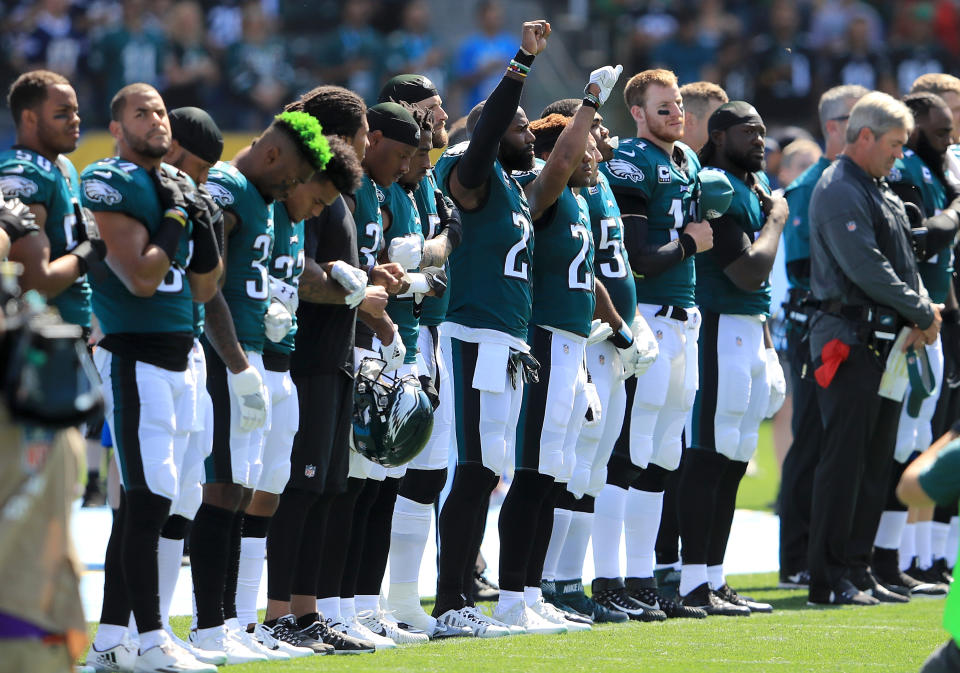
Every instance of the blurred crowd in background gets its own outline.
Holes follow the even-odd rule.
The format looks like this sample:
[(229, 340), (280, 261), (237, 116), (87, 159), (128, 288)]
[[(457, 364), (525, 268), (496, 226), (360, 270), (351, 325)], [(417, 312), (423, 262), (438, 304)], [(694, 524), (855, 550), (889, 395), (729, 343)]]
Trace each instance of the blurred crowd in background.
[(571, 34), (567, 47), (573, 62), (585, 72), (601, 63), (623, 63), (627, 74), (658, 65), (675, 70), (681, 83), (704, 79), (720, 84), (732, 99), (752, 100), (769, 125), (797, 125), (817, 133), (815, 108), (820, 92), (833, 85), (854, 83), (900, 96), (918, 75), (927, 72), (955, 73), (960, 65), (960, 0), (862, 2), (858, 0), (552, 0), (504, 4), (486, 0), (454, 3), (441, 0), (27, 0), (0, 0), (0, 76), (4, 90), (16, 74), (34, 68), (48, 68), (67, 76), (77, 89), (85, 128), (106, 125), (110, 95), (128, 82), (143, 81), (156, 85), (170, 109), (193, 103), (210, 111), (223, 129), (250, 130), (262, 128), (282, 102), (321, 82), (338, 84), (356, 91), (372, 104), (382, 83), (396, 73), (419, 72), (429, 76), (444, 95), (452, 115), (464, 114), (490, 91), (515, 50), (516, 38), (506, 18), (521, 5), (525, 11), (539, 7), (557, 29)]

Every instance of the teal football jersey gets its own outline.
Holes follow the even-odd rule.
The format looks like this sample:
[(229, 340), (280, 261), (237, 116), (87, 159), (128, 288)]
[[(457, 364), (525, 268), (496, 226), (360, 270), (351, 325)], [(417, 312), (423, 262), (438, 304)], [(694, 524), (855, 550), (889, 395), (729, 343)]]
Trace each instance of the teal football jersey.
[[(440, 220), (437, 213), (436, 198), (437, 183), (431, 168), (421, 181), (418, 189), (414, 192), (414, 196), (420, 218), (423, 235), (426, 241), (434, 238), (439, 232)], [(433, 326), (439, 325), (445, 319), (450, 297), (449, 264), (446, 265), (448, 280), (447, 290), (443, 297), (424, 297), (420, 319), (420, 325)]]
[[(283, 203), (274, 203), (273, 208), (274, 237), (273, 252), (269, 275), (297, 288), (305, 265), (304, 240), (304, 221), (292, 222)], [(297, 319), (294, 313), (292, 328), (280, 342), (265, 341), (263, 350), (285, 354), (293, 353), (297, 328)]]
[[(107, 265), (103, 276), (92, 276), (90, 280), (93, 292), (93, 309), (105, 334), (124, 333), (194, 333), (194, 317), (192, 295), (186, 272), (189, 263), (192, 223), (188, 221), (174, 259), (166, 277), (151, 297), (138, 297), (129, 292), (117, 275)], [(157, 231), (163, 220), (163, 212), (152, 180), (146, 170), (133, 163), (115, 157), (98, 161), (85, 168), (81, 176), (82, 204), (95, 212), (105, 211), (122, 213), (142, 223), (151, 236)]]
[(376, 265), (379, 253), (384, 248), (382, 220), (379, 205), (383, 202), (384, 196), (383, 190), (364, 172), (360, 187), (354, 196), (356, 205), (353, 215), (357, 230), (357, 242), (361, 267), (368, 269)]
[[(674, 145), (684, 157), (680, 167), (656, 145), (641, 138), (622, 139), (613, 159), (601, 164), (601, 170), (607, 178), (613, 193), (632, 193), (646, 200), (647, 229), (646, 243), (660, 246), (677, 239), (687, 223), (691, 221), (696, 211), (697, 201), (699, 161), (695, 153), (687, 146), (679, 142)], [(638, 303), (679, 306), (685, 308), (694, 307), (695, 268), (694, 259), (688, 258), (659, 275), (649, 278), (634, 276)]]
[(263, 319), (269, 304), (270, 295), (268, 278), (274, 235), (273, 210), (256, 188), (240, 171), (227, 162), (219, 162), (210, 170), (206, 188), (220, 207), (236, 216), (237, 222), (226, 241), (226, 270), (222, 293), (230, 308), (238, 341), (245, 350), (262, 353), (265, 340)]
[[(462, 210), (463, 240), (450, 257), (451, 287), (447, 320), (467, 327), (497, 330), (525, 341), (532, 307), (532, 264), (534, 245), (529, 207), (523, 190), (517, 181), (504, 170), (499, 161), (495, 161), (490, 173), (488, 197), (481, 207), (471, 211)], [(449, 195), (449, 175), (469, 144), (464, 142), (447, 149), (438, 161), (435, 168), (437, 181), (443, 191)]]
[[(80, 242), (82, 222), (78, 222), (80, 195), (80, 179), (75, 168), (68, 158), (61, 155), (55, 163), (36, 153), (25, 149), (16, 148), (0, 152), (0, 190), (5, 198), (18, 198), (27, 205), (40, 204), (47, 210), (44, 231), (50, 243), (50, 261), (56, 260), (69, 252)], [(91, 289), (85, 274), (56, 296), (49, 299), (48, 303), (57, 308), (64, 321), (85, 327), (90, 327), (91, 305)]]
[[(911, 184), (919, 190), (923, 203), (924, 217), (930, 217), (939, 213), (948, 205), (945, 187), (926, 165), (922, 159), (911, 150), (904, 148), (903, 158), (896, 160), (888, 178), (891, 183), (901, 182)], [(947, 246), (929, 259), (918, 263), (919, 272), (932, 301), (942, 303), (947, 299), (953, 271), (953, 246)]]
[(809, 265), (806, 275), (797, 275), (791, 271), (791, 262), (810, 259), (809, 206), (814, 187), (822, 174), (832, 162), (825, 157), (821, 157), (817, 162), (809, 167), (786, 188), (784, 193), (789, 209), (789, 218), (783, 233), (784, 255), (787, 266), (787, 276), (791, 287), (810, 291)]
[(620, 210), (605, 175), (600, 172), (596, 186), (582, 189), (581, 194), (588, 206), (595, 251), (595, 272), (607, 291), (616, 310), (627, 324), (631, 324), (635, 316), (637, 303), (636, 287), (630, 271), (629, 257), (623, 243), (623, 224)]
[[(388, 246), (393, 239), (411, 234), (419, 236), (422, 244), (423, 237), (421, 221), (412, 195), (396, 182), (384, 191), (384, 199), (381, 203), (391, 214), (391, 224), (389, 230), (384, 233), (384, 247)], [(397, 327), (406, 350), (404, 364), (415, 364), (420, 321), (414, 314), (414, 298), (412, 294), (400, 295), (390, 295), (386, 311)], [(407, 271), (414, 271), (417, 269), (407, 269)]]
[[(760, 289), (753, 291), (746, 291), (736, 286), (719, 265), (712, 249), (696, 255), (696, 299), (700, 307), (720, 314), (761, 315), (770, 316), (771, 290), (768, 278)], [(724, 171), (734, 189), (733, 198), (720, 226), (739, 226), (752, 242), (756, 240), (766, 220), (758, 197), (750, 187), (737, 177)], [(769, 191), (769, 182), (764, 172), (754, 172), (755, 179)], [(727, 222), (727, 218), (735, 221), (737, 225)], [(711, 167), (707, 170), (722, 170)]]
[[(533, 223), (537, 244), (533, 262), (533, 298), (531, 324), (559, 329), (583, 336), (589, 336), (595, 305), (594, 282), (594, 242), (590, 227), (589, 211), (585, 200), (566, 187), (554, 205), (545, 216)], [(527, 172), (517, 172), (512, 174), (522, 186), (526, 186), (538, 176), (545, 163), (537, 158), (535, 169)]]

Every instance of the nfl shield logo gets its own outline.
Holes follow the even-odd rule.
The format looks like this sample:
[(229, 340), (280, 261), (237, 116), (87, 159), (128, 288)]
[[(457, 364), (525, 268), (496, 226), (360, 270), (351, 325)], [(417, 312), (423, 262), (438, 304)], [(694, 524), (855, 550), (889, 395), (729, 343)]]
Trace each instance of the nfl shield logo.
[(602, 365), (605, 363), (605, 356), (601, 354), (598, 358), (599, 364)]
[(855, 231), (857, 227), (855, 221), (847, 221), (846, 226), (847, 230), (851, 232)]
[(662, 340), (663, 336), (663, 334), (661, 330), (657, 330), (656, 333), (656, 337), (658, 340)]
[(738, 347), (741, 346), (742, 346), (742, 338), (738, 336), (737, 338), (736, 336), (736, 343)]
[(569, 354), (569, 346), (566, 344), (563, 345), (563, 350), (564, 354)]
[(305, 465), (304, 473), (307, 478), (311, 478), (315, 477), (316, 473), (316, 466), (312, 464)]

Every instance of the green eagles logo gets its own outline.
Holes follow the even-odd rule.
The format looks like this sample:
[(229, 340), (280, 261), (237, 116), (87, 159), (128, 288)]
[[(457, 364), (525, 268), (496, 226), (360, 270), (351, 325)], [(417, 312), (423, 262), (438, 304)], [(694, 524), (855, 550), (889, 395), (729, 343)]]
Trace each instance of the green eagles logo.
[(36, 194), (39, 190), (38, 185), (33, 181), (25, 177), (14, 175), (4, 175), (0, 177), (0, 190), (5, 198), (17, 198), (24, 199)]
[(611, 175), (622, 180), (629, 180), (634, 183), (639, 183), (643, 181), (645, 176), (642, 170), (634, 164), (622, 159), (611, 159), (606, 165), (608, 170)]
[(89, 201), (111, 205), (115, 205), (122, 201), (122, 195), (117, 189), (99, 180), (93, 179), (83, 180), (83, 187), (84, 195)]
[(216, 182), (208, 182), (203, 185), (213, 198), (216, 203), (222, 208), (234, 203), (234, 197), (231, 191)]

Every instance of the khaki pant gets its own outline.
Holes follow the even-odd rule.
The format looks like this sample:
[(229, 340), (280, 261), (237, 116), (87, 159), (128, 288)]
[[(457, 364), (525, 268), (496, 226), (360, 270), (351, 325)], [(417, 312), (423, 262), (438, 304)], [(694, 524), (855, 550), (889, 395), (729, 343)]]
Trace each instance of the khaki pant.
[(37, 638), (22, 638), (18, 639), (0, 639), (0, 673), (72, 673), (72, 662), (66, 643), (47, 644)]

